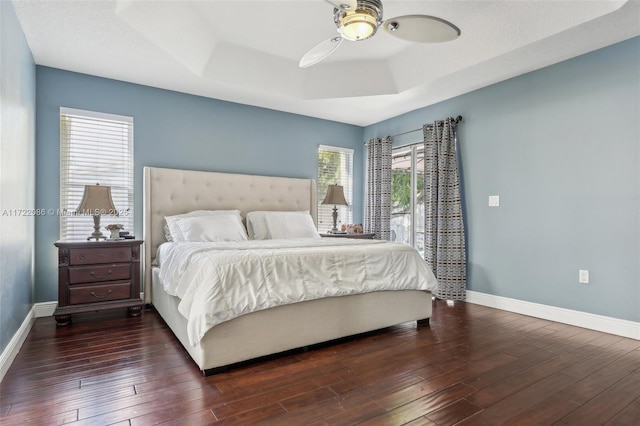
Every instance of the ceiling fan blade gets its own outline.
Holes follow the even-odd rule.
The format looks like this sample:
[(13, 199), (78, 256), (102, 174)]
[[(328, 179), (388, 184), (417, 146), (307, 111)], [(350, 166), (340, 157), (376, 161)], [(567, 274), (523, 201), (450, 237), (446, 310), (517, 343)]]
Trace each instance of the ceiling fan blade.
[(335, 36), (331, 38), (323, 41), (316, 45), (305, 54), (302, 58), (299, 63), (299, 68), (306, 68), (315, 64), (319, 62), (327, 57), (332, 53), (341, 45), (343, 38), (339, 36)]
[(335, 7), (339, 9), (345, 10), (355, 10), (357, 6), (357, 0), (326, 0), (327, 2), (331, 4)]
[(450, 41), (456, 39), (461, 33), (460, 29), (451, 23), (441, 18), (425, 15), (406, 15), (389, 19), (384, 22), (382, 26), (387, 33), (404, 40), (413, 42), (430, 43), (436, 43)]

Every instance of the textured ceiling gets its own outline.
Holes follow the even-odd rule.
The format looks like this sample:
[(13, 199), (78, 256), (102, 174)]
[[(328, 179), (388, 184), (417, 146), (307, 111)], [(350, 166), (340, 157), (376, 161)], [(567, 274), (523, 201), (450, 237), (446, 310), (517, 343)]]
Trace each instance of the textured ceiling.
[(323, 0), (275, 1), (124, 1), (14, 0), (13, 4), (37, 64), (209, 97), (359, 125), (368, 125), (636, 36), (640, 34), (640, 1), (555, 0), (383, 1), (385, 18), (410, 14), (432, 15), (446, 19), (462, 29), (461, 37), (451, 42), (436, 44), (418, 44), (397, 39), (381, 31), (369, 40), (344, 43), (333, 55), (311, 68), (299, 69), (297, 63), (306, 51), (318, 43), (336, 34), (331, 5)]

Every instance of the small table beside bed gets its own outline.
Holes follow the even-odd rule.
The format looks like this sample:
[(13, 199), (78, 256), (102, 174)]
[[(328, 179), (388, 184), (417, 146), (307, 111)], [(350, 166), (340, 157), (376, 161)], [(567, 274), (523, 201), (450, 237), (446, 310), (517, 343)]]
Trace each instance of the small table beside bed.
[(144, 301), (153, 305), (201, 370), (209, 375), (236, 363), (412, 321), (428, 322), (431, 315), (431, 292), (438, 283), (416, 250), (406, 245), (381, 241), (338, 238), (320, 238), (315, 226), (317, 206), (315, 180), (144, 167)]

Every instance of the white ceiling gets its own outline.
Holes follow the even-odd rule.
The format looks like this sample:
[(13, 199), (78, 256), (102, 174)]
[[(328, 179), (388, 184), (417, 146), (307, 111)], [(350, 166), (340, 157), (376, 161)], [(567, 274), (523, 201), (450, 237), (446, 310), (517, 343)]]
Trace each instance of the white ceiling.
[(550, 0), (383, 1), (385, 18), (410, 14), (432, 15), (448, 20), (460, 28), (462, 33), (456, 41), (439, 44), (417, 44), (395, 38), (382, 31), (369, 40), (344, 43), (333, 55), (314, 67), (299, 69), (297, 63), (304, 53), (319, 42), (336, 34), (331, 5), (323, 0), (255, 1), (152, 1), (128, 0), (124, 1), (14, 0), (13, 4), (36, 63), (42, 65), (192, 94), (364, 126), (422, 107), (630, 38), (640, 34), (640, 1)]

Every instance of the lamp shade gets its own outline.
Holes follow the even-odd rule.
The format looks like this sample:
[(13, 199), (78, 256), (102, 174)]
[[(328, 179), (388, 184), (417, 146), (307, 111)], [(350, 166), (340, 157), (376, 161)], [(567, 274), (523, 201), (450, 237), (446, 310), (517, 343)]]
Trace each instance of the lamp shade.
[(83, 197), (77, 209), (77, 213), (95, 215), (118, 215), (112, 199), (110, 186), (101, 186), (98, 184), (94, 185), (85, 185)]
[(321, 204), (338, 205), (348, 205), (344, 195), (343, 186), (339, 185), (328, 185), (327, 194)]

